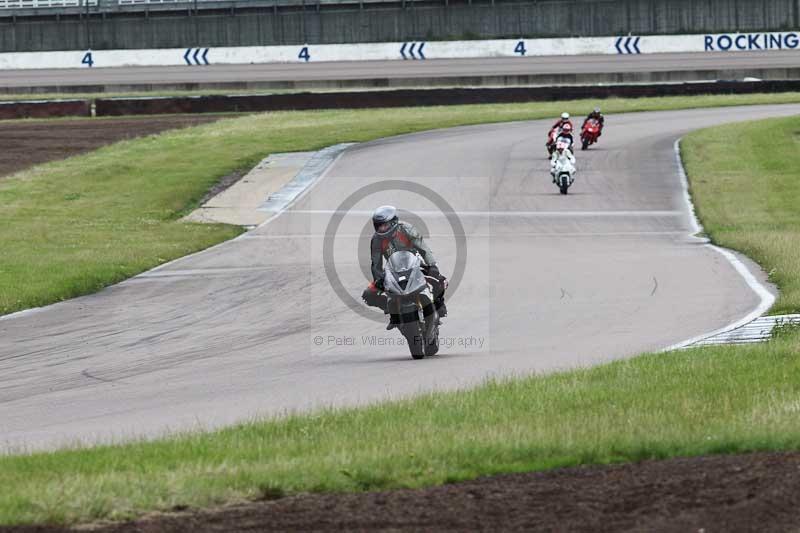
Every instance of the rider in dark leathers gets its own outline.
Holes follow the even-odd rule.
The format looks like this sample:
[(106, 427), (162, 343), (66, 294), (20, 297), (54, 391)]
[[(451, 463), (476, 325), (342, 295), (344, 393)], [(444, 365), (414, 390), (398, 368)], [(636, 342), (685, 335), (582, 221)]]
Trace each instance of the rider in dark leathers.
[(600, 124), (600, 129), (598, 133), (598, 137), (602, 136), (602, 132), (604, 125), (604, 117), (601, 112), (600, 108), (595, 108), (584, 120), (581, 129), (583, 130), (586, 124), (589, 120), (594, 119), (598, 120)]
[[(444, 300), (444, 293), (447, 285), (446, 278), (440, 273), (433, 253), (424, 240), (421, 234), (410, 224), (400, 221), (395, 206), (381, 206), (374, 211), (372, 219), (375, 232), (370, 242), (371, 262), (371, 270), (374, 281), (369, 285), (362, 295), (365, 302), (369, 305), (378, 307), (386, 311), (386, 297), (382, 294), (384, 273), (383, 262), (396, 251), (409, 251), (419, 253), (424, 261), (423, 271), (433, 290), (434, 302), (440, 317), (447, 316), (447, 311)], [(387, 330), (396, 326), (398, 317), (392, 316)]]

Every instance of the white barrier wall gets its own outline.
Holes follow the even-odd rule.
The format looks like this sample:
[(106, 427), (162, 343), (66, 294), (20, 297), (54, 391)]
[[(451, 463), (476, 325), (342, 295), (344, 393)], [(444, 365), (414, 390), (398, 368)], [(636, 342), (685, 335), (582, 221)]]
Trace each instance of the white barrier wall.
[(117, 50), (11, 53), (0, 54), (0, 69), (43, 69), (142, 66), (201, 66), (209, 64), (251, 64), (383, 60), (409, 60), (573, 55), (617, 55), (692, 52), (700, 53), (763, 50), (800, 50), (800, 32), (775, 32), (773, 33), (655, 36), (640, 36), (549, 39), (413, 42), (405, 43), (381, 43), (247, 47), (170, 49)]

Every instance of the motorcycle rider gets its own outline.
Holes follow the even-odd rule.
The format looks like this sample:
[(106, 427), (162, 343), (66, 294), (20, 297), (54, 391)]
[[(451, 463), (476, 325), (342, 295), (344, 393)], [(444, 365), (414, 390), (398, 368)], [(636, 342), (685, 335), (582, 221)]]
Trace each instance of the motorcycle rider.
[[(365, 290), (362, 296), (367, 305), (378, 307), (386, 311), (386, 296), (381, 294), (384, 289), (384, 275), (383, 260), (389, 258), (395, 251), (408, 251), (420, 253), (425, 264), (423, 272), (432, 288), (434, 302), (440, 318), (448, 315), (444, 299), (444, 293), (447, 286), (446, 278), (440, 274), (433, 252), (424, 241), (422, 236), (411, 224), (400, 221), (395, 206), (386, 205), (377, 208), (374, 212), (372, 218), (373, 226), (375, 231), (370, 242), (371, 262), (371, 270), (374, 280)], [(392, 315), (387, 330), (391, 330), (399, 324), (399, 316)]]
[(569, 147), (567, 147), (565, 143), (559, 142), (556, 148), (551, 157), (551, 174), (554, 184), (556, 180), (556, 166), (560, 158), (566, 157), (574, 167), (576, 160)]
[(570, 113), (565, 112), (561, 114), (559, 120), (552, 126), (551, 131), (555, 129), (562, 129), (567, 124), (573, 127), (570, 117)]
[(569, 149), (571, 150), (574, 145), (573, 128), (571, 123), (567, 123), (562, 127), (559, 135), (557, 139), (557, 142), (562, 139), (569, 141)]
[(546, 145), (550, 153), (552, 154), (554, 150), (554, 138), (557, 138), (562, 132), (565, 127), (568, 127), (572, 131), (573, 125), (571, 121), (569, 113), (565, 112), (562, 113), (560, 118), (551, 128), (548, 134)]
[(600, 128), (598, 132), (598, 137), (601, 136), (604, 125), (604, 117), (601, 112), (600, 108), (594, 108), (584, 120), (581, 129), (585, 128), (587, 122), (592, 119), (596, 119), (600, 124)]

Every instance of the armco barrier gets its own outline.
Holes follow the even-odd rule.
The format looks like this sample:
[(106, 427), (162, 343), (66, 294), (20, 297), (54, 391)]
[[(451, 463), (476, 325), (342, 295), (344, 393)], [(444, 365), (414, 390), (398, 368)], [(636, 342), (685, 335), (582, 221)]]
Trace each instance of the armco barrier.
[(379, 108), (494, 103), (516, 103), (573, 99), (602, 99), (612, 97), (642, 97), (690, 95), (772, 93), (800, 91), (800, 80), (784, 81), (742, 82), (719, 82), (643, 85), (531, 87), (456, 89), (433, 89), (282, 94), (191, 97), (128, 98), (96, 99), (96, 116), (148, 115), (186, 113), (252, 112), (290, 110)]
[(0, 119), (39, 118), (66, 117), (85, 117), (90, 115), (90, 102), (87, 100), (62, 100), (60, 101), (37, 101), (15, 102), (0, 102)]
[(161, 114), (260, 112), (267, 111), (327, 109), (347, 109), (505, 103), (517, 103), (574, 99), (601, 99), (615, 97), (689, 96), (694, 95), (800, 92), (800, 80), (741, 82), (733, 81), (669, 84), (598, 86), (521, 87), (501, 88), (392, 90), (316, 93), (190, 97), (120, 98), (89, 100), (40, 101), (28, 102), (0, 102), (0, 119), (68, 117), (89, 117), (93, 103), (96, 116), (156, 115)]
[(800, 57), (800, 32), (696, 35), (667, 35), (540, 39), (523, 39), (460, 41), (419, 41), (375, 43), (316, 45), (231, 47), (217, 48), (203, 46), (175, 49), (72, 51), (9, 53), (0, 54), (0, 69), (44, 69), (149, 66), (183, 66), (189, 68), (202, 68), (208, 65), (232, 65), (358, 61), (423, 61), (433, 59), (483, 58), (544, 56), (615, 55), (620, 56), (661, 53), (693, 53), (755, 51), (796, 50)]

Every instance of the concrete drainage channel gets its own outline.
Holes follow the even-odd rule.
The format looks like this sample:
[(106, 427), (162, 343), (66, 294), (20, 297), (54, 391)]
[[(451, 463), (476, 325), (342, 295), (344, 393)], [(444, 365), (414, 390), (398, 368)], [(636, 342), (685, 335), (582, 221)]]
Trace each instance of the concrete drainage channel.
[(261, 225), (284, 210), (314, 185), (341, 153), (355, 143), (342, 143), (314, 152), (296, 152), (271, 154), (233, 185), (211, 198), (199, 208), (184, 218), (184, 220), (207, 223), (223, 223), (242, 226), (248, 229)]

